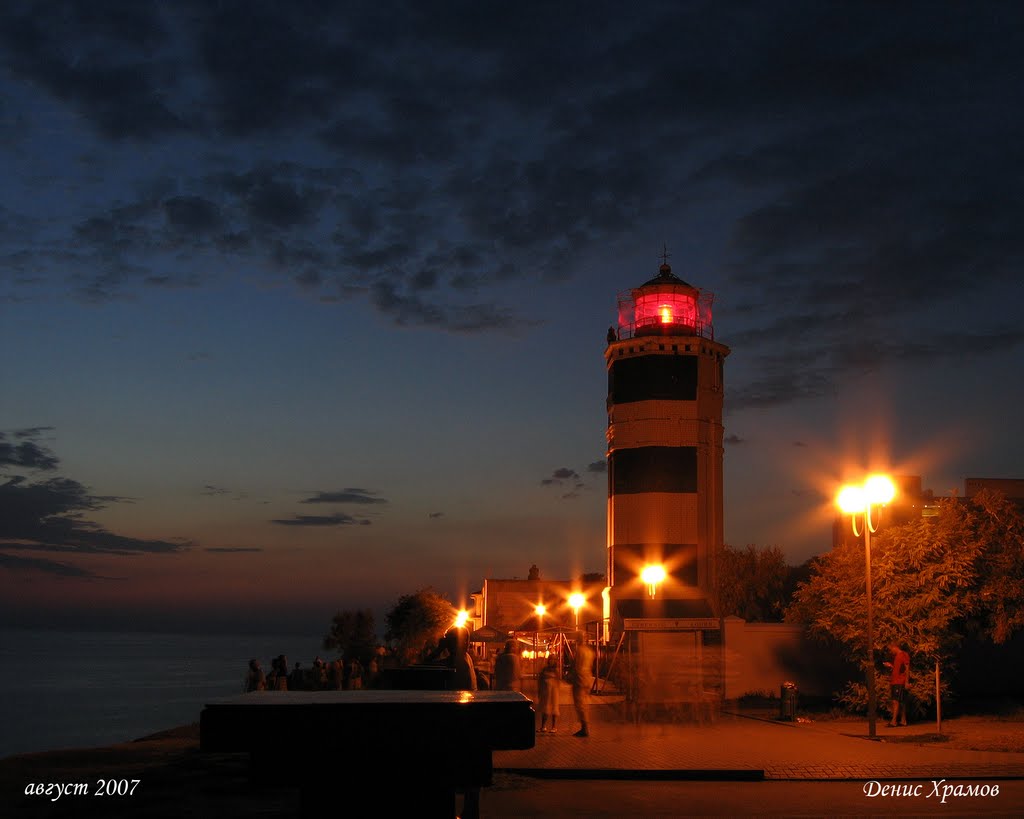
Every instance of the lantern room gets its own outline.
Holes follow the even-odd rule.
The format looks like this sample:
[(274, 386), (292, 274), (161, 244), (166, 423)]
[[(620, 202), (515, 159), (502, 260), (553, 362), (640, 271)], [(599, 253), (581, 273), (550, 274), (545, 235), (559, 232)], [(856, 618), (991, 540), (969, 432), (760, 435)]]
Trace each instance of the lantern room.
[(712, 309), (713, 295), (690, 285), (673, 274), (669, 265), (665, 263), (660, 266), (659, 275), (642, 285), (618, 295), (618, 339), (624, 339), (638, 336), (661, 335), (693, 335), (713, 339)]

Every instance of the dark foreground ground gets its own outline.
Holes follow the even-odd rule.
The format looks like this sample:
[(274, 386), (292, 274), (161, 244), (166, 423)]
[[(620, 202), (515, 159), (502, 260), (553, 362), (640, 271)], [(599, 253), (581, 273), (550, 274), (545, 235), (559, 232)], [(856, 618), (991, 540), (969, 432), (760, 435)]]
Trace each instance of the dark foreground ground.
[[(632, 726), (617, 721), (599, 722), (590, 741), (572, 738), (570, 717), (557, 736), (538, 735), (535, 750), (496, 753), (494, 783), (481, 791), (480, 812), (484, 819), (511, 817), (864, 816), (869, 815), (1024, 816), (1024, 711), (1006, 715), (964, 716), (945, 722), (941, 738), (921, 724), (905, 732), (885, 733), (883, 742), (867, 742), (862, 723), (811, 719), (799, 725), (771, 724), (770, 715), (744, 714), (707, 726)], [(197, 724), (111, 747), (30, 754), (0, 759), (0, 817), (262, 817), (273, 819), (297, 816), (300, 805), (297, 790), (254, 781), (245, 755), (200, 753)], [(387, 793), (371, 793), (339, 771), (336, 783), (338, 814), (390, 816)], [(762, 782), (729, 775), (727, 762), (745, 759), (766, 770)], [(667, 752), (672, 777), (645, 776), (639, 769)], [(686, 757), (722, 761), (718, 771), (684, 771)], [(569, 769), (575, 758), (592, 765), (603, 754), (616, 762), (612, 769)], [(896, 779), (877, 772), (895, 760), (906, 765)], [(836, 760), (824, 781), (812, 772), (830, 755)], [(792, 778), (759, 760), (787, 759)], [(871, 795), (880, 785), (901, 786), (901, 795)], [(934, 788), (959, 786), (959, 794), (945, 796)], [(642, 734), (643, 741), (630, 751), (631, 733)], [(57, 786), (76, 786), (57, 798)], [(401, 773), (395, 772), (395, 788), (401, 788)]]

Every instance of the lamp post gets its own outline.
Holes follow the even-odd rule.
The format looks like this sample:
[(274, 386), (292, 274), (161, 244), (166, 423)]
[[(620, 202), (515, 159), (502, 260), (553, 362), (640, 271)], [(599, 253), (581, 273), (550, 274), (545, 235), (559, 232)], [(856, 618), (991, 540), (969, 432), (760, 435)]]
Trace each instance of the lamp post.
[(534, 650), (534, 665), (535, 671), (538, 667), (539, 653), (539, 637), (542, 626), (543, 618), (546, 613), (546, 606), (543, 604), (537, 604), (534, 608), (534, 612), (537, 617), (537, 629), (535, 633)]
[(585, 602), (585, 598), (583, 594), (579, 592), (574, 592), (569, 596), (568, 600), (570, 607), (574, 610), (575, 623), (575, 627), (578, 632), (579, 629), (579, 611)]
[(858, 516), (863, 514), (863, 531), (865, 546), (865, 566), (867, 615), (866, 619), (867, 665), (866, 680), (868, 692), (868, 715), (869, 737), (874, 738), (876, 734), (877, 712), (877, 700), (875, 684), (874, 639), (872, 612), (871, 547), (871, 534), (877, 531), (878, 521), (872, 521), (872, 506), (883, 506), (891, 501), (895, 495), (895, 486), (889, 476), (875, 474), (868, 477), (862, 485), (847, 485), (841, 488), (836, 497), (836, 503), (843, 513), (851, 516), (852, 530), (855, 537), (859, 537)]

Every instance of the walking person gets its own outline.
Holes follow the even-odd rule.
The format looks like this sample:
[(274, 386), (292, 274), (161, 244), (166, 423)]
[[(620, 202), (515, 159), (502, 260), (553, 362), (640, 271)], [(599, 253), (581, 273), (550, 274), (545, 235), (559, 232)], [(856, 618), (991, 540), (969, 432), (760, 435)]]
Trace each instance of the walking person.
[(546, 663), (538, 675), (538, 690), (540, 705), (541, 720), (540, 733), (556, 733), (559, 710), (559, 697), (560, 677), (556, 655), (552, 653), (547, 659)]
[(891, 669), (890, 683), (891, 697), (891, 719), (887, 727), (907, 726), (907, 694), (906, 689), (909, 684), (909, 677), (910, 655), (900, 646), (894, 642), (890, 644), (889, 649), (892, 653), (892, 660), (884, 662), (885, 666)]
[(503, 652), (498, 655), (494, 664), (494, 678), (496, 690), (521, 691), (522, 687), (522, 674), (520, 658), (514, 640), (508, 640), (505, 644)]
[(590, 693), (594, 679), (593, 675), (594, 653), (587, 643), (585, 632), (579, 632), (577, 636), (576, 655), (572, 675), (572, 690), (574, 707), (581, 726), (574, 736), (579, 737), (589, 737), (589, 705)]

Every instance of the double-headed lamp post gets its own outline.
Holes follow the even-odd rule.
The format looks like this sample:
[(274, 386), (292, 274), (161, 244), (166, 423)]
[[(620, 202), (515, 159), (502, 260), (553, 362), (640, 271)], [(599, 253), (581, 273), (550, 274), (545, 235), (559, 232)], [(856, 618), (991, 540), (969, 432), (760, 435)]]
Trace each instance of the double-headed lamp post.
[(865, 565), (867, 616), (866, 620), (867, 664), (866, 680), (868, 692), (868, 715), (869, 737), (876, 737), (877, 703), (875, 684), (875, 669), (873, 645), (874, 639), (872, 611), (871, 549), (871, 534), (877, 531), (878, 521), (872, 519), (872, 506), (886, 506), (893, 498), (897, 489), (888, 475), (874, 474), (868, 477), (862, 485), (847, 485), (841, 488), (836, 497), (836, 503), (843, 513), (851, 516), (852, 530), (855, 537), (859, 537), (861, 533), (858, 523), (858, 517), (863, 515), (863, 531), (865, 547)]

